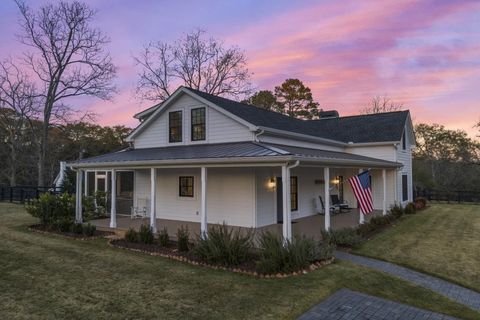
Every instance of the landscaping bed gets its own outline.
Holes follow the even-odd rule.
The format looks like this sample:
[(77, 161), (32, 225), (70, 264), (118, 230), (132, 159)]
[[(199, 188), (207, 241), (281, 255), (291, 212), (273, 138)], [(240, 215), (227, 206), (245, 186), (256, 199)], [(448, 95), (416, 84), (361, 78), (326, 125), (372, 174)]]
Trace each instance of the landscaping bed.
[(190, 251), (184, 252), (179, 251), (175, 242), (170, 242), (166, 247), (161, 245), (157, 242), (150, 244), (129, 242), (124, 239), (109, 239), (109, 245), (114, 247), (148, 254), (154, 256), (159, 256), (196, 265), (203, 266), (218, 270), (224, 270), (233, 272), (246, 274), (261, 278), (282, 278), (304, 274), (315, 270), (323, 266), (331, 264), (334, 260), (334, 256), (324, 260), (313, 261), (307, 268), (305, 268), (290, 272), (264, 273), (257, 269), (255, 259), (243, 262), (242, 264), (235, 266), (227, 266), (219, 264), (211, 264), (204, 261)]
[(69, 231), (61, 231), (55, 228), (39, 224), (29, 225), (28, 229), (35, 232), (57, 236), (67, 238), (72, 238), (78, 240), (91, 240), (99, 238), (103, 238), (105, 237), (114, 235), (115, 233), (110, 231), (106, 231), (94, 230), (93, 233), (86, 234), (82, 232), (83, 233), (77, 233)]

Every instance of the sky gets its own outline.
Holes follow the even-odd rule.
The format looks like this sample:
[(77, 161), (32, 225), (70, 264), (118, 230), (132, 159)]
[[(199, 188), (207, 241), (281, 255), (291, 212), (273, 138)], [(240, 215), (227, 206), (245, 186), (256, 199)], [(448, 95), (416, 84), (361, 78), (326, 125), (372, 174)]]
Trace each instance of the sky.
[[(211, 36), (224, 41), (226, 46), (238, 46), (245, 51), (254, 86), (260, 90), (271, 90), (288, 78), (298, 78), (312, 89), (313, 96), (323, 109), (337, 109), (341, 115), (353, 115), (366, 106), (372, 97), (385, 95), (409, 109), (415, 123), (440, 123), (451, 129), (464, 129), (473, 137), (478, 130), (472, 127), (480, 120), (480, 0), (388, 0), (366, 1), (351, 0), (299, 1), (219, 1), (85, 0), (89, 5), (98, 11), (94, 24), (112, 40), (107, 47), (118, 69), (115, 82), (119, 92), (111, 102), (89, 98), (75, 99), (67, 102), (78, 109), (95, 111), (99, 124), (137, 126), (137, 121), (131, 116), (153, 104), (147, 101), (140, 101), (133, 93), (138, 71), (132, 57), (137, 54), (146, 43), (153, 41), (170, 42), (197, 28), (205, 29)], [(17, 56), (28, 49), (19, 43), (16, 35), (20, 34), (18, 9), (13, 1), (1, 0), (0, 5), (0, 59), (10, 56)], [(29, 4), (36, 8), (46, 1), (29, 0)]]

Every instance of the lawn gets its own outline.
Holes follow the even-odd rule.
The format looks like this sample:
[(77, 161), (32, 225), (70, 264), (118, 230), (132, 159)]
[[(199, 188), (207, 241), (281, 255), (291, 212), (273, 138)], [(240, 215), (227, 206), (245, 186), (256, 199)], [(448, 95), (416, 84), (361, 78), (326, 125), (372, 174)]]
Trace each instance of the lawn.
[(380, 234), (357, 249), (355, 253), (373, 257), (393, 262), (444, 278), (480, 292), (480, 205), (436, 204), (413, 216), (406, 217), (400, 224)]
[(25, 213), (22, 207), (0, 203), (0, 319), (56, 319), (60, 318), (79, 319), (149, 319), (153, 318), (172, 319), (244, 319), (248, 318), (277, 319), (293, 319), (340, 288), (344, 287), (467, 319), (479, 319), (480, 314), (427, 290), (392, 277), (344, 262), (334, 264), (303, 276), (278, 280), (258, 279), (243, 275), (214, 270), (109, 247), (104, 239), (89, 241), (70, 240), (29, 232), (25, 226), (36, 221)]

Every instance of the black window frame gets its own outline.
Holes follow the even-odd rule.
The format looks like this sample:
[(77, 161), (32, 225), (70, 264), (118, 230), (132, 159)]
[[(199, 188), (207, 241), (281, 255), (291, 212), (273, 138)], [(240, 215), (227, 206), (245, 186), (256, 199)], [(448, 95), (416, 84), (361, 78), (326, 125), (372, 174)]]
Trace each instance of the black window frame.
[[(184, 197), (193, 198), (194, 196), (194, 176), (179, 176), (179, 197)], [(188, 183), (186, 185), (182, 185), (182, 180), (184, 180)]]
[(402, 201), (407, 201), (408, 199), (408, 175), (406, 174), (402, 174)]
[[(169, 132), (168, 130), (169, 136), (169, 142), (172, 143), (178, 143), (183, 141), (183, 112), (182, 110), (179, 110), (175, 111), (169, 112), (169, 125), (168, 123)], [(177, 129), (178, 134), (179, 138), (175, 139), (173, 138), (175, 137), (173, 133), (172, 134), (172, 129)], [(179, 119), (172, 119), (174, 114), (175, 115), (177, 114), (181, 115)], [(172, 120), (176, 120), (179, 122), (174, 126), (172, 126)]]
[(402, 137), (402, 150), (406, 150), (406, 133), (404, 130)]
[[(191, 111), (191, 141), (205, 141), (206, 139), (206, 109), (205, 107), (202, 107), (198, 108), (192, 108)], [(203, 128), (203, 136), (199, 137), (195, 136), (196, 132), (195, 128), (197, 128), (198, 127)], [(194, 113), (199, 111), (203, 111), (203, 119), (198, 117), (199, 116), (194, 115)], [(198, 122), (196, 121), (200, 119), (204, 121), (196, 123)]]
[(296, 176), (291, 176), (290, 179), (290, 201), (291, 211), (298, 211), (298, 177)]

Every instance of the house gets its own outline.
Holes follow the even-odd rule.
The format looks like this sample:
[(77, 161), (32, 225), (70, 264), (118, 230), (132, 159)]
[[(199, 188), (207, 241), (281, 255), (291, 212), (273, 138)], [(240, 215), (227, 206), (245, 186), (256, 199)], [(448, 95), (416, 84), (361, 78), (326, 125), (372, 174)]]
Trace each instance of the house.
[[(292, 237), (292, 222), (319, 216), (318, 201), (321, 197), (326, 208), (330, 208), (331, 194), (335, 194), (354, 208), (358, 207), (347, 179), (363, 170), (370, 170), (374, 209), (385, 214), (388, 208), (395, 203), (404, 204), (412, 200), (412, 161), (411, 150), (415, 144), (410, 112), (403, 111), (366, 115), (341, 117), (335, 112), (324, 113), (320, 120), (301, 120), (185, 87), (180, 87), (164, 102), (135, 115), (140, 122), (127, 139), (131, 147), (121, 151), (68, 163), (77, 173), (77, 195), (92, 194), (93, 190), (108, 190), (111, 195), (111, 204), (109, 226), (114, 229), (122, 215), (130, 216), (130, 208), (147, 215), (154, 230), (161, 223), (190, 223), (198, 226), (201, 232), (206, 232), (208, 224), (226, 223), (231, 226), (250, 227), (258, 229), (276, 225), (286, 238)], [(323, 210), (322, 226), (315, 226), (316, 230), (331, 228), (331, 210)], [(77, 200), (77, 220), (82, 221), (82, 203)], [(354, 209), (355, 220), (362, 222), (363, 215)]]

